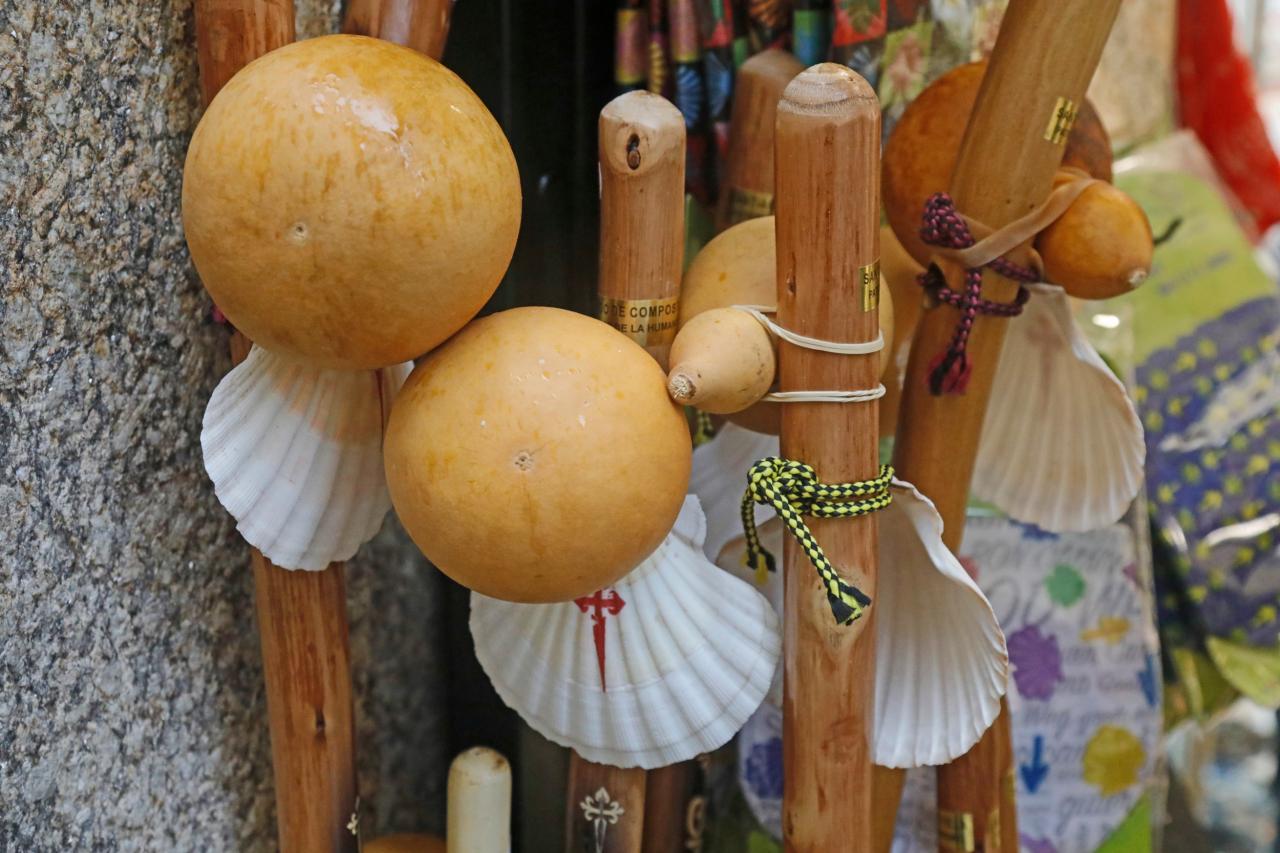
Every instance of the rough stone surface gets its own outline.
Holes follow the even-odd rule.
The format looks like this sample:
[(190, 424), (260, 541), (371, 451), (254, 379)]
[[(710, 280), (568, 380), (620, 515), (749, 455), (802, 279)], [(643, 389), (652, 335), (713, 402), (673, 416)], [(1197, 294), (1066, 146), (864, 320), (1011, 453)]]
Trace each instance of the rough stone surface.
[[(247, 555), (202, 471), (198, 437), (203, 405), (228, 364), (226, 330), (209, 322), (210, 304), (190, 268), (179, 221), (180, 166), (199, 111), (190, 0), (0, 0), (0, 851), (129, 850), (274, 850), (273, 792), (260, 660)], [(442, 672), (433, 630), (438, 603), (434, 578), (392, 523), (348, 570), (365, 825), (384, 831), (439, 827), (442, 807)], [(297, 9), (301, 36), (332, 29), (337, 3), (303, 0)]]

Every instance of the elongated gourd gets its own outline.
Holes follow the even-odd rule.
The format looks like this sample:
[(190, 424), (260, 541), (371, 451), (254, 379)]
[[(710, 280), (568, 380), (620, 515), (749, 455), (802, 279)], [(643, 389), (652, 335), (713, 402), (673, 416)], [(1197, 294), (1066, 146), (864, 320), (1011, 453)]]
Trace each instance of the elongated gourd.
[[(755, 378), (755, 363), (727, 337), (720, 338), (719, 348), (710, 342), (695, 345), (693, 340), (709, 332), (710, 326), (686, 336), (684, 329), (704, 313), (741, 304), (771, 308), (776, 300), (776, 250), (775, 219), (771, 216), (747, 220), (724, 231), (703, 248), (686, 271), (682, 288), (677, 342), (683, 335), (685, 358), (677, 357), (674, 350), (669, 360), (674, 367), (669, 376), (669, 384), (677, 379), (677, 369), (686, 378), (679, 381), (678, 394), (688, 394), (684, 382), (699, 372), (704, 378), (703, 399), (713, 399), (713, 405), (738, 406)], [(778, 433), (779, 419), (775, 404), (767, 403), (741, 408), (710, 409), (703, 404), (682, 399), (673, 392), (674, 399), (716, 414), (727, 413), (736, 424), (759, 432)], [(880, 325), (886, 345), (879, 362), (882, 377), (891, 361), (890, 349), (894, 336), (894, 301), (882, 278), (879, 306)], [(753, 331), (748, 338), (735, 340), (760, 340)], [(741, 317), (759, 325), (745, 313)], [(734, 328), (746, 328), (737, 321)], [(709, 386), (704, 381), (716, 377)], [(690, 354), (699, 353), (695, 361)]]
[[(1043, 261), (1046, 280), (1061, 286), (1073, 297), (1084, 299), (1106, 299), (1129, 292), (1144, 282), (1150, 271), (1154, 248), (1152, 232), (1144, 211), (1130, 196), (1110, 184), (1096, 183), (1084, 191), (1061, 216), (1036, 237), (1035, 246)], [(1060, 171), (1054, 185), (1073, 179), (1070, 173)]]
[(773, 343), (764, 327), (751, 314), (732, 308), (716, 308), (701, 313), (683, 326), (672, 345), (670, 359), (674, 366), (668, 374), (668, 391), (674, 401), (714, 414), (729, 414), (741, 411), (756, 403), (767, 393), (774, 380), (776, 365)]

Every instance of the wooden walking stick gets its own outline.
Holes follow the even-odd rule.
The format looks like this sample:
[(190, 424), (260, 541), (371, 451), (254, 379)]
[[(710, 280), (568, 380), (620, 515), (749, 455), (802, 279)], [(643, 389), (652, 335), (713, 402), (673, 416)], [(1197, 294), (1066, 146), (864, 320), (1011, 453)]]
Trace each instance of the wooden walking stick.
[(349, 0), (342, 27), (344, 33), (374, 36), (412, 48), (436, 60), (440, 60), (444, 52), (453, 10), (453, 0)]
[[(1034, 209), (1048, 195), (1077, 106), (1081, 103), (1118, 10), (1120, 0), (1011, 0), (961, 147), (950, 189), (957, 211), (996, 229)], [(905, 380), (895, 451), (897, 472), (934, 501), (945, 523), (944, 542), (957, 553), (963, 536), (966, 503), (983, 420), (1004, 337), (1006, 319), (979, 316), (967, 341), (968, 381), (963, 393), (931, 393), (936, 357), (952, 348), (961, 314), (945, 304), (925, 311), (914, 340)], [(1009, 716), (1007, 704), (997, 721), (969, 754), (939, 770), (939, 848), (945, 850), (1018, 850)], [(988, 268), (982, 274), (982, 298), (1006, 304), (1014, 300), (1020, 284)], [(953, 263), (939, 262), (951, 290), (963, 291), (965, 272)], [(1025, 246), (1008, 254), (1012, 262), (1026, 264)]]
[(719, 232), (746, 219), (770, 215), (773, 211), (774, 193), (774, 134), (777, 105), (785, 87), (805, 66), (789, 52), (778, 48), (771, 48), (753, 56), (744, 62), (735, 75), (728, 156), (716, 214), (716, 227)]
[(705, 800), (702, 793), (701, 770), (696, 760), (681, 762), (647, 772), (645, 803), (645, 811), (641, 853), (666, 853), (690, 849), (685, 845), (697, 842), (703, 830)]
[[(826, 63), (807, 68), (786, 87), (777, 110), (776, 145), (777, 322), (797, 334), (834, 342), (872, 341), (877, 337), (880, 107), (874, 92), (865, 80), (844, 66)], [(788, 535), (785, 546), (784, 797), (782, 821), (786, 850), (801, 853), (870, 850), (871, 789), (875, 651), (874, 606), (850, 624), (837, 624), (826, 590), (798, 539)], [(879, 474), (876, 402), (793, 402), (782, 407), (781, 451), (784, 458), (810, 464), (823, 484), (871, 480)], [(821, 352), (781, 342), (778, 373), (782, 392), (873, 389), (879, 385), (876, 354), (854, 355)], [(852, 518), (807, 519), (810, 531), (842, 578), (875, 600), (878, 538), (875, 517), (866, 515)]]
[[(603, 108), (598, 124), (601, 179), (600, 317), (646, 348), (665, 368), (666, 356), (675, 333), (683, 255), (683, 224), (685, 129), (682, 114), (666, 99), (641, 90), (620, 95)], [(638, 768), (625, 769), (590, 763), (575, 753), (571, 755), (567, 808), (566, 850), (578, 853), (639, 853), (645, 825), (646, 771)]]
[(666, 356), (675, 333), (684, 250), (684, 176), (685, 134), (684, 119), (675, 106), (660, 96), (638, 90), (617, 97), (602, 109), (598, 125), (601, 190), (601, 236), (599, 293), (602, 319), (645, 347), (666, 369)]
[[(343, 565), (337, 562), (321, 572), (283, 570), (273, 565), (254, 548), (251, 553), (267, 701), (277, 804), (278, 839), (282, 851), (356, 851), (355, 823), (356, 785), (354, 762), (354, 732)], [(294, 17), (292, 0), (196, 0), (195, 17), (202, 90), (205, 105), (238, 70), (258, 56), (294, 40)], [(237, 364), (247, 356), (251, 343), (237, 331), (231, 341), (232, 358)]]

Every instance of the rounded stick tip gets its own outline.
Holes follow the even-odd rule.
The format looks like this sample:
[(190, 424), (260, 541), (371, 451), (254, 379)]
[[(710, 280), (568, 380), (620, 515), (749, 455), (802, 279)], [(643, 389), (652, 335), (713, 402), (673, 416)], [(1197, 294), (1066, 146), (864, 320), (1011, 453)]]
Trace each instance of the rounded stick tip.
[(451, 764), (449, 774), (451, 780), (473, 784), (482, 784), (509, 777), (511, 772), (508, 760), (500, 753), (487, 747), (473, 747), (458, 754)]
[(600, 159), (605, 168), (623, 173), (642, 173), (678, 149), (682, 155), (685, 141), (685, 123), (683, 115), (671, 102), (659, 95), (642, 90), (626, 92), (613, 99), (601, 110), (599, 122)]
[(740, 79), (756, 76), (765, 77), (784, 77), (789, 81), (804, 69), (804, 65), (790, 52), (780, 48), (770, 48), (753, 55), (743, 62), (737, 72)]
[(779, 111), (803, 114), (820, 114), (834, 112), (841, 112), (862, 102), (873, 102), (878, 106), (878, 100), (874, 90), (866, 80), (848, 67), (834, 63), (821, 63), (810, 67), (799, 73), (786, 87), (778, 107)]

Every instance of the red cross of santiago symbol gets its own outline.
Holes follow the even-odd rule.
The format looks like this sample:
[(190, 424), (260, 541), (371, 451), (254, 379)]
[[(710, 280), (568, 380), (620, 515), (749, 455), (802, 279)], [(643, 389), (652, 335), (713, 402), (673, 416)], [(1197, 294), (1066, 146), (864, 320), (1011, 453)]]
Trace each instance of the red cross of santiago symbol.
[(579, 597), (573, 601), (584, 615), (590, 612), (593, 636), (599, 668), (602, 690), (607, 691), (605, 676), (605, 658), (606, 620), (609, 615), (617, 615), (626, 603), (616, 591), (611, 589), (600, 589), (590, 596)]

